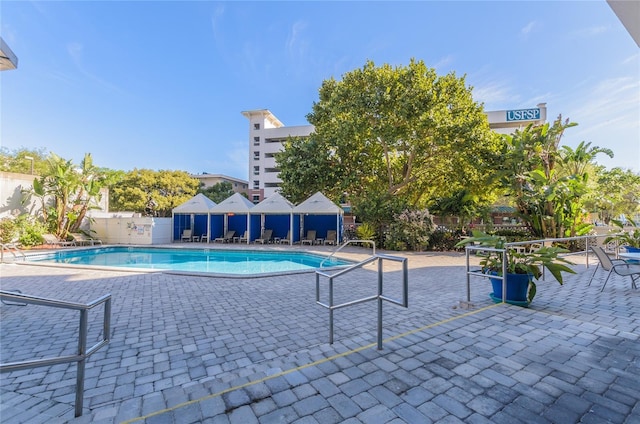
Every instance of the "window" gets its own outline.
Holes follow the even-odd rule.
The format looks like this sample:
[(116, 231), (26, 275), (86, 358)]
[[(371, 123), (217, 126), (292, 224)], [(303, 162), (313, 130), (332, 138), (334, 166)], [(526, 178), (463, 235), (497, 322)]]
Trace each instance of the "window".
[(260, 153), (259, 151), (255, 151), (254, 154), (254, 160), (259, 160), (260, 158)]
[(253, 173), (255, 175), (259, 175), (260, 173), (260, 167), (258, 166), (254, 166)]
[(260, 195), (253, 195), (252, 197), (253, 203), (259, 203), (260, 199)]
[(259, 130), (260, 128), (260, 124), (258, 123), (254, 123), (254, 130)]
[(253, 188), (255, 189), (259, 189), (259, 180), (254, 180), (253, 183)]
[(260, 145), (260, 137), (254, 137), (254, 145)]

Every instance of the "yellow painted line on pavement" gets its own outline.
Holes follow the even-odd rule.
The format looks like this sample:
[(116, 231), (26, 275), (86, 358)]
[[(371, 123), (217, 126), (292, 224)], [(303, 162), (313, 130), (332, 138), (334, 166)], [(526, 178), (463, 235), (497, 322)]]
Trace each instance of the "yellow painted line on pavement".
[[(315, 366), (368, 349), (373, 347), (377, 347), (377, 342), (366, 345), (306, 364), (252, 381), (236, 386), (228, 388), (219, 392), (178, 404), (169, 408), (162, 409), (143, 416), (124, 421), (120, 424), (128, 424), (144, 420), (165, 413), (203, 401), (224, 395), (224, 394), (257, 384), (301, 370), (310, 367)], [(491, 309), (503, 303), (498, 303), (483, 307), (477, 310), (468, 312), (461, 315), (455, 316), (430, 324), (384, 339), (383, 343), (395, 340), (401, 338), (466, 317)]]

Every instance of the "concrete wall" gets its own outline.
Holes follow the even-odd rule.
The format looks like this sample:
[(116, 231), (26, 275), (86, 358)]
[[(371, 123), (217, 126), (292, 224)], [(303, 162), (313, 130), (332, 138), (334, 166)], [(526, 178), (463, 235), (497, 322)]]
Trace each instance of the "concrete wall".
[(91, 224), (92, 236), (101, 240), (106, 244), (152, 245), (157, 244), (166, 244), (171, 243), (171, 218), (135, 217), (114, 217), (109, 218), (94, 218)]
[(21, 204), (23, 196), (21, 190), (31, 189), (33, 185), (33, 181), (37, 176), (28, 174), (24, 174), (4, 172), (0, 172), (0, 218), (11, 216), (18, 216), (24, 213), (34, 213), (36, 209), (40, 209), (40, 205), (32, 200), (23, 205)]
[[(41, 215), (41, 204), (39, 200), (29, 196), (28, 200), (23, 206), (22, 201), (23, 197), (22, 190), (28, 190), (32, 189), (34, 180), (40, 176), (36, 175), (4, 172), (0, 172), (0, 218), (11, 216), (18, 216), (25, 213), (33, 215)], [(93, 206), (98, 207), (102, 211), (107, 211), (109, 206), (108, 201), (109, 193), (107, 188), (102, 188), (99, 202), (95, 202)]]

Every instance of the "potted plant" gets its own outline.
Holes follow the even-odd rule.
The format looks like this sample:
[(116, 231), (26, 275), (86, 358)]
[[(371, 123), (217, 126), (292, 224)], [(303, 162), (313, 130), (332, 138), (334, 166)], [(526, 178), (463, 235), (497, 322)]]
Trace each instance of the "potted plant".
[[(536, 295), (537, 287), (535, 283), (542, 275), (542, 267), (546, 269), (559, 283), (563, 285), (563, 277), (562, 272), (575, 273), (569, 266), (571, 262), (558, 255), (569, 251), (559, 247), (544, 247), (526, 252), (516, 250), (514, 246), (508, 246), (506, 240), (502, 237), (487, 234), (474, 230), (473, 236), (460, 241), (456, 246), (461, 247), (469, 243), (473, 243), (483, 247), (498, 249), (506, 249), (507, 257), (506, 269), (507, 275), (506, 284), (507, 288), (506, 295), (506, 302), (526, 307)], [(503, 272), (503, 256), (502, 251), (484, 251), (480, 264), (483, 273), (495, 275), (501, 277)], [(489, 296), (496, 302), (502, 302), (502, 279), (496, 278), (490, 279), (494, 290)]]
[(624, 231), (624, 222), (617, 220), (612, 220), (612, 222), (616, 227), (620, 228), (620, 232), (609, 236), (604, 241), (605, 244), (610, 242), (615, 241), (629, 252), (640, 252), (640, 222), (637, 223), (632, 220), (628, 220), (633, 229), (629, 231)]

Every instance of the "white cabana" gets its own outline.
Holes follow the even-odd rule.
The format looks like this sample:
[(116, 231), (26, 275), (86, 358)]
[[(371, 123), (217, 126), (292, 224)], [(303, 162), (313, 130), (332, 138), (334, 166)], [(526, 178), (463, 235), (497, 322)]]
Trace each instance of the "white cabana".
[[(219, 215), (223, 216), (223, 230), (220, 234), (225, 234), (231, 230), (235, 231), (235, 236), (239, 238), (243, 236), (245, 231), (250, 235), (252, 227), (259, 227), (260, 223), (260, 216), (253, 216), (249, 213), (255, 206), (253, 203), (239, 193), (235, 193), (220, 203), (213, 207), (210, 211), (211, 215), (215, 216)], [(251, 238), (247, 236), (247, 244)]]
[(293, 211), (294, 205), (281, 195), (276, 193), (251, 208), (250, 215), (260, 215), (261, 219), (261, 223), (259, 233), (251, 233), (249, 237), (253, 240), (259, 237), (265, 229), (272, 229), (274, 238), (284, 239), (288, 236), (291, 244), (299, 239), (294, 236), (299, 227), (299, 219), (294, 219)]
[(342, 237), (342, 223), (344, 211), (341, 207), (333, 202), (320, 192), (317, 192), (306, 200), (295, 207), (293, 213), (301, 217), (300, 235), (303, 236), (305, 230), (315, 230), (318, 238), (326, 238), (328, 230), (335, 229), (337, 237), (335, 242), (339, 244)]
[(199, 193), (191, 199), (176, 207), (172, 211), (173, 240), (180, 240), (183, 230), (187, 229), (192, 231), (192, 236), (200, 238), (206, 237), (209, 241), (210, 231), (210, 210), (217, 204), (203, 194)]

